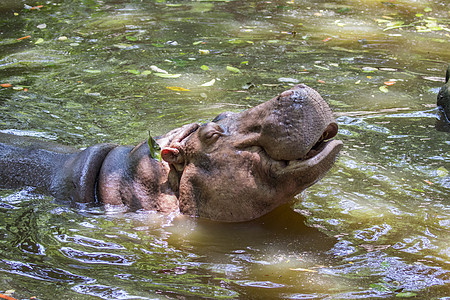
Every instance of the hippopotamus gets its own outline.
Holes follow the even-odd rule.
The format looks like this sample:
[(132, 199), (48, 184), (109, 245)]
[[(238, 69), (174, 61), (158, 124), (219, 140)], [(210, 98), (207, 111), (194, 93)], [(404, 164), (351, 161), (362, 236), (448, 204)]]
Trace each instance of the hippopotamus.
[[(143, 141), (136, 146), (124, 146), (108, 143), (99, 144), (80, 150), (66, 146), (5, 134), (0, 135), (0, 187), (14, 188), (32, 186), (42, 193), (46, 193), (69, 204), (102, 205), (107, 209), (144, 210), (180, 214), (226, 222), (246, 221), (257, 218), (292, 200), (294, 196), (321, 179), (331, 168), (344, 144), (334, 138), (339, 130), (330, 108), (317, 91), (303, 84), (299, 84), (268, 101), (240, 113), (224, 112), (205, 124), (192, 123), (173, 130), (162, 136)], [(160, 159), (156, 158), (154, 147), (155, 141), (160, 149)]]
[(443, 116), (443, 117), (448, 124), (450, 121), (450, 84), (449, 80), (450, 76), (450, 66), (449, 64), (446, 72), (445, 83), (440, 89), (438, 93), (437, 100), (437, 105), (441, 111)]

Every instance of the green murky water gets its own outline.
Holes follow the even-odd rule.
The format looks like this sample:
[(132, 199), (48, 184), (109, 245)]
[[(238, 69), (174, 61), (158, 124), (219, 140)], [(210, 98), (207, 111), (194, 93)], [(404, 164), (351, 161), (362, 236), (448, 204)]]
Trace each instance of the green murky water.
[(449, 258), (450, 206), (450, 133), (436, 130), (436, 94), (442, 83), (446, 66), (450, 59), (450, 5), (446, 0), (338, 1), (255, 1), (72, 0), (38, 1), (2, 0), (0, 6), (0, 130), (41, 137), (80, 147), (100, 142), (136, 143), (151, 133), (156, 136), (185, 123), (208, 120), (225, 110), (239, 111), (267, 100), (297, 82), (303, 82), (315, 88), (329, 101), (336, 112), (345, 146), (339, 161), (327, 177), (298, 197), (293, 205), (282, 207), (262, 219), (240, 224), (222, 224), (182, 217), (174, 217), (142, 212), (107, 216), (100, 211), (77, 211), (53, 203), (51, 198), (36, 195), (31, 189), (0, 192), (0, 294), (12, 289), (16, 299), (150, 299), (166, 298), (319, 299), (399, 298), (448, 299), (450, 278)]

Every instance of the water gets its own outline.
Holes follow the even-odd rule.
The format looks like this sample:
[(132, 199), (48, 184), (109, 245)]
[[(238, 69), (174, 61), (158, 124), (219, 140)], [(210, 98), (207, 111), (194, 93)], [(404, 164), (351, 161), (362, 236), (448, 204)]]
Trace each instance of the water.
[[(225, 110), (240, 111), (267, 100), (297, 82), (303, 82), (317, 89), (330, 103), (336, 113), (345, 147), (335, 167), (323, 180), (285, 206), (258, 220), (236, 224), (224, 224), (184, 217), (165, 216), (149, 212), (105, 215), (101, 210), (79, 211), (53, 203), (53, 199), (36, 194), (29, 188), (15, 191), (3, 190), (0, 195), (0, 294), (12, 289), (16, 299), (97, 299), (226, 298), (345, 299), (415, 297), (419, 299), (446, 299), (449, 295), (449, 242), (450, 134), (436, 129), (436, 94), (442, 83), (449, 57), (450, 28), (449, 7), (446, 1), (213, 1), (8, 1), (0, 3), (0, 82), (12, 85), (0, 88), (0, 130), (35, 136), (79, 147), (101, 142), (136, 143), (151, 134), (158, 135), (183, 124), (208, 120)], [(152, 65), (171, 75), (154, 75), (161, 72)]]

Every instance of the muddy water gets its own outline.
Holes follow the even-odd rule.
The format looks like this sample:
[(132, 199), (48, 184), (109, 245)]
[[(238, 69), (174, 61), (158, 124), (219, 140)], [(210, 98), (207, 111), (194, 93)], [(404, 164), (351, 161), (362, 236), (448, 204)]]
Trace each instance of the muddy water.
[(240, 298), (341, 299), (412, 297), (419, 299), (447, 299), (450, 279), (449, 246), (450, 133), (437, 130), (436, 94), (443, 81), (446, 65), (450, 60), (450, 8), (446, 1), (162, 1), (3, 1), (0, 5), (0, 83), (12, 85), (0, 88), (0, 130), (34, 136), (80, 147), (100, 142), (136, 143), (150, 134), (157, 135), (186, 123), (205, 121), (226, 110), (239, 111), (265, 101), (297, 82), (303, 82), (317, 89), (330, 103), (336, 113), (345, 147), (335, 167), (323, 180), (285, 206), (263, 218), (247, 223), (223, 224), (183, 217), (165, 216), (152, 213), (104, 214), (101, 210), (79, 211), (59, 205), (27, 188), (17, 191), (5, 190), (0, 193), (0, 293), (13, 290), (15, 299), (70, 299)]

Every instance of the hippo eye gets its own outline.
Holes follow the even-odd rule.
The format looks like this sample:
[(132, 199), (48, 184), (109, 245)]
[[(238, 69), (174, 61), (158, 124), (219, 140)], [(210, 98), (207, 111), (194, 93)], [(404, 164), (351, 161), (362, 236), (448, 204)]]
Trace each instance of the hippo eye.
[(224, 131), (221, 126), (215, 123), (208, 123), (200, 128), (199, 131), (199, 136), (202, 142), (206, 143), (207, 144), (211, 144), (215, 142), (219, 137), (224, 135)]

